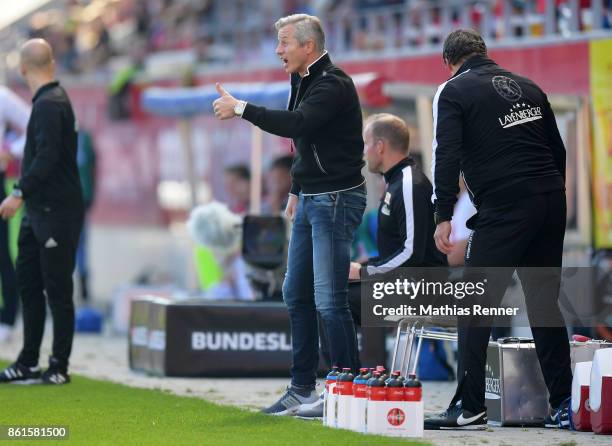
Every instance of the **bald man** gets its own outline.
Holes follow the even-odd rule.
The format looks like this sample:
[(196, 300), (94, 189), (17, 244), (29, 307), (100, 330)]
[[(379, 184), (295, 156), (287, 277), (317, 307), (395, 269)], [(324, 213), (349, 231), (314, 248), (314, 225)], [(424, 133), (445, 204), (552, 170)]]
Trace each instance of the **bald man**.
[[(7, 382), (62, 384), (69, 383), (68, 366), (74, 332), (73, 275), (76, 251), (83, 219), (84, 207), (77, 165), (77, 125), (70, 101), (65, 91), (55, 79), (55, 64), (51, 47), (43, 39), (33, 39), (26, 42), (21, 49), (21, 72), (33, 94), (31, 115), (28, 123), (21, 175), (12, 192), (0, 205), (0, 216), (5, 219), (12, 218), (20, 207), (25, 203), (25, 212), (20, 229), (16, 269), (18, 290), (22, 301), (24, 325), (24, 346), (16, 362), (0, 373), (0, 383)], [(43, 374), (38, 366), (40, 347), (43, 337), (47, 302), (52, 313), (53, 325), (53, 346), (48, 368)]]

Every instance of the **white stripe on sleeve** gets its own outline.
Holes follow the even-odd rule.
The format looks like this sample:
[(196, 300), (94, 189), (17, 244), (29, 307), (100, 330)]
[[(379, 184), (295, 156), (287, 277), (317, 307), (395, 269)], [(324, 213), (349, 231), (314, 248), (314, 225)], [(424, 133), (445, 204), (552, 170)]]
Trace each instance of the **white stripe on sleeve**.
[(469, 69), (457, 76), (445, 82), (439, 86), (435, 95), (432, 106), (433, 110), (433, 130), (432, 151), (431, 172), (431, 176), (433, 188), (433, 192), (431, 200), (433, 204), (436, 199), (436, 192), (435, 194), (436, 187), (435, 176), (436, 154), (436, 150), (438, 145), (437, 136), (438, 108), (439, 98), (444, 88), (448, 83), (462, 75), (470, 71)]
[(367, 266), (367, 272), (369, 275), (383, 273), (400, 266), (412, 257), (414, 249), (414, 217), (413, 194), (412, 173), (411, 166), (407, 166), (401, 171), (403, 172), (402, 189), (405, 215), (406, 233), (406, 237), (402, 251), (381, 265), (375, 266), (371, 265)]

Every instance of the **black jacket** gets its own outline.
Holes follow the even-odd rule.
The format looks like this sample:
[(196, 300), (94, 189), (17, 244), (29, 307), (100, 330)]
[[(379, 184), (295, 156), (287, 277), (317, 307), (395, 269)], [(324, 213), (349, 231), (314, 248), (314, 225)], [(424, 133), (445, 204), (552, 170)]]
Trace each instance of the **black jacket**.
[(474, 56), (466, 61), (452, 78), (439, 87), (433, 102), (434, 130), (432, 169), (435, 209), (438, 216), (443, 220), (451, 219), (458, 191), (459, 174), (463, 176), (471, 199), (477, 208), (482, 204), (489, 206), (526, 196), (564, 189), (565, 167), (565, 149), (558, 130), (553, 112), (546, 96), (538, 86), (530, 80), (503, 69), (486, 57)]
[(314, 194), (338, 191), (353, 188), (365, 182), (360, 170), (364, 165), (363, 156), (362, 117), (359, 99), (352, 79), (332, 63), (326, 52), (309, 67), (308, 73), (302, 78), (296, 74), (291, 75), (291, 94), (287, 110), (271, 110), (248, 103), (243, 113), (242, 117), (269, 133), (293, 139), (297, 152), (291, 171), (293, 180), (291, 192), (296, 195), (300, 190), (305, 194)]
[(52, 82), (39, 88), (33, 98), (33, 106), (28, 126), (20, 179), (17, 186), (22, 191), (28, 216), (33, 219), (50, 216), (78, 215), (83, 212), (83, 200), (76, 159), (77, 147), (77, 125), (69, 98), (58, 82)]
[(371, 259), (360, 269), (360, 277), (364, 279), (374, 275), (388, 272), (398, 267), (406, 267), (427, 266), (434, 267), (447, 265), (446, 256), (437, 250), (433, 237), (435, 230), (433, 215), (433, 204), (431, 203), (432, 185), (422, 171), (416, 167), (411, 158), (406, 158), (387, 171), (384, 175), (387, 188), (379, 206), (378, 215), (377, 245), (379, 252), (379, 256)]

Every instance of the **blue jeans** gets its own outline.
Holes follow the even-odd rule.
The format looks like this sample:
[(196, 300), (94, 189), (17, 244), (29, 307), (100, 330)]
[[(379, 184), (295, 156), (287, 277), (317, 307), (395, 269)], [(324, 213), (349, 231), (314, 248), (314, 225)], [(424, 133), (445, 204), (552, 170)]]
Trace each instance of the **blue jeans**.
[(365, 190), (361, 187), (347, 191), (311, 196), (299, 196), (289, 247), (287, 271), (283, 286), (283, 297), (289, 312), (292, 332), (293, 362), (291, 373), (293, 386), (315, 386), (319, 355), (319, 344), (317, 311), (324, 324), (328, 336), (332, 364), (353, 369), (359, 364), (355, 329), (348, 303), (348, 278), (351, 245), (356, 231), (361, 221), (366, 204)]

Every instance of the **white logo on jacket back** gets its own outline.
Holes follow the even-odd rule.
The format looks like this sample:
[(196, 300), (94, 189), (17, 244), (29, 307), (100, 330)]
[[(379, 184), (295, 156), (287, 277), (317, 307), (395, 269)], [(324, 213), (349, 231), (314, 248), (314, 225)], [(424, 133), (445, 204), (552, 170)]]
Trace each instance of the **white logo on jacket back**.
[(504, 118), (497, 118), (503, 129), (537, 120), (542, 119), (542, 114), (541, 107), (532, 107), (524, 102), (515, 104), (510, 108), (510, 112), (502, 117)]
[(499, 75), (501, 76), (494, 76), (492, 79), (492, 83), (495, 90), (499, 95), (505, 99), (510, 102), (515, 102), (519, 100), (522, 96), (522, 90), (518, 83), (509, 77)]

